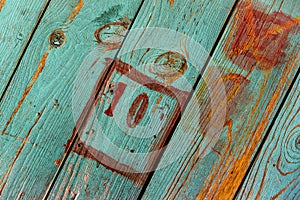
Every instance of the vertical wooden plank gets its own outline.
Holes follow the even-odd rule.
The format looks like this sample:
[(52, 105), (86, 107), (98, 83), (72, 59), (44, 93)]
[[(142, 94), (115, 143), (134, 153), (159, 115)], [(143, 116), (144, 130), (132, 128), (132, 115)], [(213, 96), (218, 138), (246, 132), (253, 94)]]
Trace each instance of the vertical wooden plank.
[[(192, 99), (187, 108), (173, 136), (159, 165), (164, 166), (174, 155), (181, 154), (180, 158), (166, 167), (160, 169), (155, 172), (142, 199), (229, 199), (233, 198), (259, 145), (299, 66), (299, 7), (295, 7), (297, 1), (247, 1), (240, 2), (217, 48), (212, 60), (203, 76), (208, 80), (214, 77), (209, 74), (213, 66), (218, 66), (222, 77), (219, 82), (223, 83), (226, 93), (226, 114), (224, 118), (223, 103), (216, 106), (208, 104), (215, 98), (221, 98), (217, 93), (221, 92), (220, 88), (212, 88), (211, 92), (218, 95), (212, 98), (204, 95), (208, 92), (206, 86), (207, 81), (201, 80)], [(223, 126), (221, 130), (216, 129), (210, 133), (209, 129), (219, 125)], [(217, 118), (211, 117), (215, 115), (221, 115)]]
[(16, 1), (10, 0), (1, 0), (0, 3), (0, 63), (0, 97), (2, 97), (4, 89), (8, 83), (10, 78), (18, 63), (21, 56), (25, 50), (29, 41), (32, 36), (34, 29), (38, 24), (38, 21), (46, 7), (49, 1), (50, 0), (41, 0), (33, 1), (29, 2), (25, 0)]
[[(224, 22), (234, 3), (232, 0), (225, 1), (180, 1), (155, 0), (151, 1), (145, 1), (118, 55), (118, 59), (113, 61), (108, 59), (105, 66), (100, 66), (99, 69), (107, 68), (107, 79), (100, 77), (87, 104), (81, 113), (74, 132), (78, 137), (75, 141), (71, 152), (50, 194), (49, 199), (63, 198), (102, 199), (136, 199), (140, 192), (167, 137), (180, 113), (185, 101), (189, 94), (215, 42)], [(78, 96), (86, 96), (81, 94), (87, 88), (78, 89)], [(193, 58), (196, 63), (192, 63), (188, 58)], [(88, 76), (81, 79), (88, 81)], [(91, 66), (87, 66), (87, 71)], [(97, 58), (93, 59), (97, 62)], [(107, 67), (111, 65), (111, 69)]]
[(279, 115), (262, 149), (259, 153), (259, 155), (249, 173), (244, 184), (237, 197), (239, 199), (293, 199), (300, 199), (300, 170), (299, 172), (300, 166), (300, 133), (299, 129), (300, 115), (300, 76), (299, 76), (287, 99), (284, 106), (281, 110)]
[[(119, 44), (123, 39), (127, 29), (139, 7), (141, 0), (136, 0), (128, 2), (120, 2), (116, 0), (74, 0), (68, 1), (52, 0), (18, 68), (0, 105), (1, 114), (0, 123), (1, 132), (0, 137), (1, 154), (0, 159), (0, 190), (1, 198), (10, 199), (22, 198), (29, 199), (41, 199), (58, 168), (60, 164), (59, 160), (63, 156), (65, 149), (64, 145), (72, 134), (75, 124), (72, 114), (72, 96), (74, 79), (85, 57), (94, 49), (100, 49), (97, 39), (94, 35), (96, 30), (108, 23), (115, 22), (126, 24), (119, 34), (108, 34), (107, 39)], [(109, 58), (113, 58), (119, 47), (118, 45), (112, 48), (99, 50)]]

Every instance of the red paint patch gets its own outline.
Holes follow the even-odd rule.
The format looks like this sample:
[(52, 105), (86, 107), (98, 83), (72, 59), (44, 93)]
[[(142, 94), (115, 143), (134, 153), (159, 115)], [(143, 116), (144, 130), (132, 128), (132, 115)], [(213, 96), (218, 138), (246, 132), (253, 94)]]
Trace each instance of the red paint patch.
[(300, 18), (296, 18), (294, 19), (287, 15), (281, 12), (274, 12), (271, 14), (266, 14), (260, 10), (254, 9), (249, 1), (241, 3), (238, 7), (238, 11), (236, 14), (233, 29), (226, 43), (225, 48), (226, 54), (232, 61), (243, 69), (250, 70), (254, 66), (262, 70), (266, 70), (271, 69), (283, 61), (285, 55), (284, 51), (288, 44), (288, 35), (296, 31)]

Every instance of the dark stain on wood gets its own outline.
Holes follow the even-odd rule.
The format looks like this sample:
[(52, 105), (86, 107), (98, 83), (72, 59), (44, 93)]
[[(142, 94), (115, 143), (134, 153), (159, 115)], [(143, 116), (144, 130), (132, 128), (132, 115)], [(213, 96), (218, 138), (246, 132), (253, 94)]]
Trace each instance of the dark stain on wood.
[(122, 9), (125, 7), (122, 5), (115, 5), (110, 8), (102, 13), (91, 22), (98, 24), (96, 25), (99, 26), (103, 26), (103, 24), (111, 23), (113, 21), (119, 21), (121, 20), (119, 16), (117, 15), (120, 13), (122, 13)]

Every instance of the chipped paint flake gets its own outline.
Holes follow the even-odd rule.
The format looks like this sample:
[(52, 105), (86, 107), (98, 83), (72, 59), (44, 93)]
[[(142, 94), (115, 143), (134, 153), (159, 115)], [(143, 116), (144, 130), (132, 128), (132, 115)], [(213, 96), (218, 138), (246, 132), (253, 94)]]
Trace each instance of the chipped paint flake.
[(4, 6), (6, 2), (6, 0), (0, 0), (0, 13), (1, 11)]

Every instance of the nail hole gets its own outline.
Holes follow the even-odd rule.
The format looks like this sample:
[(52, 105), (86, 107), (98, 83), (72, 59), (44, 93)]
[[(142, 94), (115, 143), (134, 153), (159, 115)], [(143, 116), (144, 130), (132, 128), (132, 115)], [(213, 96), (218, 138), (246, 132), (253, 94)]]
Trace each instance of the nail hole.
[(54, 30), (54, 32), (50, 35), (49, 40), (50, 45), (53, 47), (57, 48), (63, 45), (66, 39), (66, 37), (62, 30), (60, 29), (56, 29), (58, 30)]

